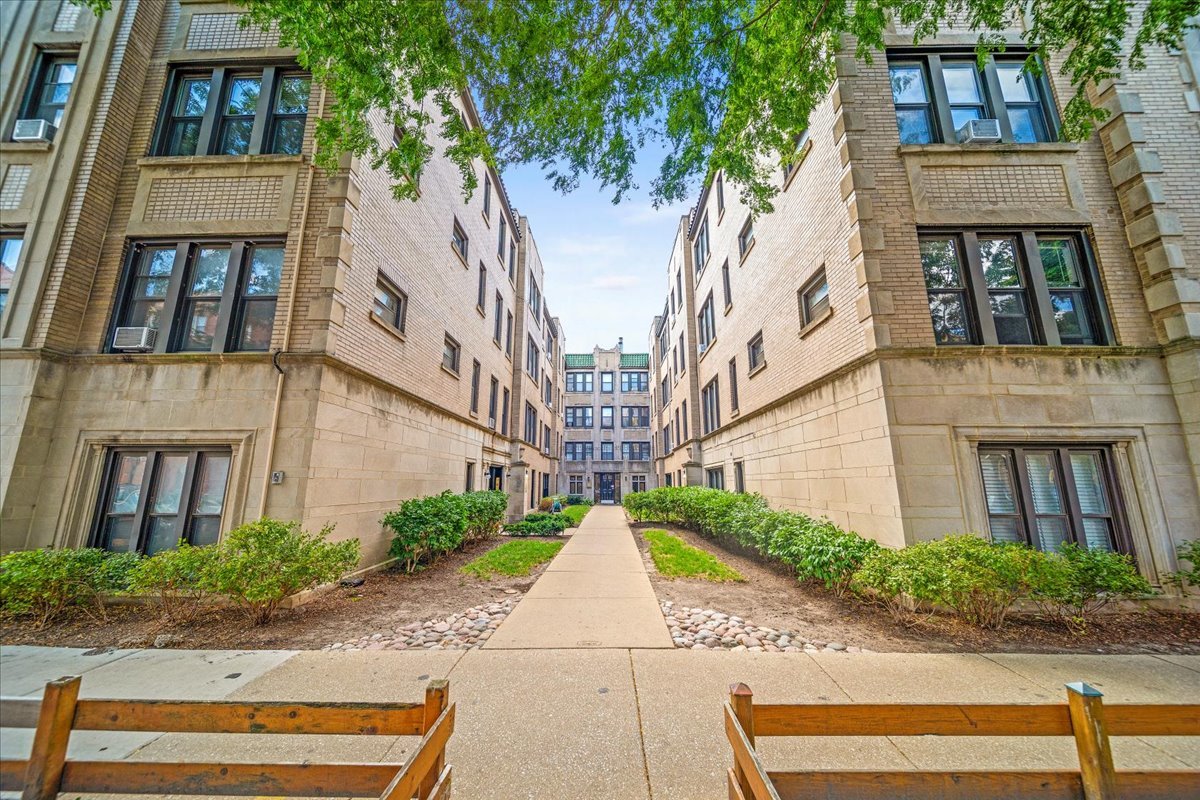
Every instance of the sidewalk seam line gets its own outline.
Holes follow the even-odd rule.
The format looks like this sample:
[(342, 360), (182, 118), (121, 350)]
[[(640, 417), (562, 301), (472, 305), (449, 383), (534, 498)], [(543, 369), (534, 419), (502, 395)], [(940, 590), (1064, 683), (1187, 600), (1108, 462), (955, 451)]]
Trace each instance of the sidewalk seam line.
[(643, 764), (643, 772), (649, 800), (653, 800), (654, 794), (650, 776), (648, 758), (645, 740), (645, 735), (640, 705), (640, 696), (637, 681), (632, 648), (628, 653), (635, 704), (640, 746)]

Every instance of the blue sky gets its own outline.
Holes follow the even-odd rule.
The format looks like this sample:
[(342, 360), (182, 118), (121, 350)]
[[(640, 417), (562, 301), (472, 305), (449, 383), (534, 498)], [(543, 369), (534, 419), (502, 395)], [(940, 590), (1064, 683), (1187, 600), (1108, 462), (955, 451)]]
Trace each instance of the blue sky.
[(643, 153), (637, 166), (640, 188), (615, 207), (611, 201), (613, 192), (585, 179), (577, 190), (565, 196), (555, 190), (536, 164), (507, 168), (503, 177), (510, 199), (520, 214), (528, 217), (546, 271), (544, 292), (551, 312), (563, 321), (567, 352), (590, 352), (594, 344), (612, 348), (624, 336), (626, 353), (646, 351), (650, 322), (663, 306), (667, 290), (666, 269), (679, 217), (687, 212), (688, 204), (654, 210), (649, 199), (650, 178), (658, 169), (657, 153)]

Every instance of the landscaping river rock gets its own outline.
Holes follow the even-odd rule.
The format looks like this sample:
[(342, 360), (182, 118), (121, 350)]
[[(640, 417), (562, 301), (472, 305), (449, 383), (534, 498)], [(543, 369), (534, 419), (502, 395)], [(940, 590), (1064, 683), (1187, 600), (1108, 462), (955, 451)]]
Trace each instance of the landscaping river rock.
[(833, 641), (808, 640), (791, 631), (752, 625), (740, 617), (709, 609), (682, 607), (676, 608), (672, 601), (662, 601), (661, 607), (675, 645), (680, 648), (699, 650), (723, 649), (738, 652), (750, 651), (761, 652), (820, 652), (869, 653), (874, 651)]
[(476, 648), (483, 644), (510, 613), (520, 599), (519, 594), (500, 601), (474, 607), (461, 613), (442, 618), (413, 623), (399, 628), (382, 630), (357, 638), (333, 643), (321, 649), (328, 651), (367, 650), (463, 650)]

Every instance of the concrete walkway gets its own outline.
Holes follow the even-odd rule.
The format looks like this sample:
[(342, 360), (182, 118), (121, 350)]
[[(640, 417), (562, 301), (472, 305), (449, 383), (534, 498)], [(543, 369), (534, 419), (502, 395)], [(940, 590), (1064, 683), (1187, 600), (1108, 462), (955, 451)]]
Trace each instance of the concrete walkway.
[(670, 649), (674, 646), (634, 537), (621, 506), (596, 506), (590, 511), (568, 541), (510, 615), (483, 647), (490, 650), (652, 648)]
[[(60, 648), (0, 647), (0, 694), (38, 696), (45, 681), (67, 674), (82, 674), (84, 696), (195, 699), (385, 701), (419, 700), (429, 679), (448, 678), (458, 710), (456, 730), (449, 746), (456, 798), (508, 800), (516, 798), (613, 798), (619, 800), (695, 800), (726, 797), (724, 773), (731, 760), (720, 717), (729, 682), (746, 681), (759, 702), (918, 702), (1029, 703), (1064, 702), (1066, 682), (1083, 679), (1105, 692), (1105, 702), (1180, 703), (1200, 697), (1200, 656), (1097, 656), (934, 654), (807, 654), (641, 649), (430, 652), (345, 652), (119, 651), (95, 654)], [(843, 737), (831, 740), (771, 738), (761, 744), (768, 768), (1047, 769), (1077, 767), (1074, 745), (1069, 738)], [(71, 755), (77, 758), (402, 762), (417, 740), (413, 737), (80, 733), (72, 737)], [(1116, 737), (1112, 748), (1119, 769), (1200, 769), (1200, 739), (1179, 737)], [(3, 730), (0, 751), (5, 757), (27, 757), (30, 740), (23, 731)]]

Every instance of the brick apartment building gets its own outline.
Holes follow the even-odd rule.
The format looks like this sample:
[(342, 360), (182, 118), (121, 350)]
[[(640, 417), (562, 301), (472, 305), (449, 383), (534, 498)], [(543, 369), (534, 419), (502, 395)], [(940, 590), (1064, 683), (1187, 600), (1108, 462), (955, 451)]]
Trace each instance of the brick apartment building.
[[(387, 176), (348, 156), (333, 175), (312, 166), (314, 122), (332, 102), (270, 33), (240, 27), (236, 6), (190, 0), (120, 0), (99, 20), (68, 1), (0, 3), (3, 79), (0, 113), (0, 221), (2, 238), (0, 549), (88, 545), (153, 553), (182, 539), (201, 545), (262, 514), (301, 521), (309, 530), (336, 523), (335, 538), (358, 537), (368, 565), (384, 559), (389, 541), (378, 519), (408, 496), (492, 487), (510, 492), (510, 515), (518, 517), (557, 486), (563, 332), (541, 293), (545, 277), (528, 221), (513, 210), (498, 175), (479, 164), (479, 189), (466, 201), (456, 167), (437, 155), (420, 177), (420, 200), (396, 202)], [(379, 117), (374, 130), (385, 144), (405, 133)], [(466, 97), (461, 109), (469, 125), (479, 123)]]
[(615, 348), (607, 349), (596, 346), (590, 354), (566, 354), (564, 361), (565, 380), (563, 458), (559, 492), (592, 497), (596, 503), (619, 503), (625, 494), (656, 487), (652, 459), (650, 373), (650, 358), (648, 353), (624, 353), (623, 339)]
[[(1145, 70), (1097, 87), (1093, 97), (1112, 114), (1087, 142), (1060, 143), (1056, 132), (1069, 87), (1052, 64), (1040, 77), (1023, 72), (1020, 30), (1007, 31), (1008, 50), (976, 68), (972, 34), (949, 32), (914, 48), (911, 30), (893, 29), (872, 65), (839, 56), (836, 82), (795, 143), (802, 159), (781, 172), (773, 212), (754, 218), (719, 172), (704, 188), (691, 214), (682, 221), (668, 268), (667, 307), (651, 326), (656, 420), (655, 468), (662, 481), (759, 492), (774, 505), (821, 515), (893, 547), (967, 530), (1049, 549), (1064, 541), (1131, 552), (1152, 581), (1176, 567), (1174, 546), (1200, 531), (1200, 77), (1200, 39), (1194, 30), (1181, 52), (1154, 51)], [(998, 141), (960, 143), (958, 132), (974, 118), (973, 138)]]

